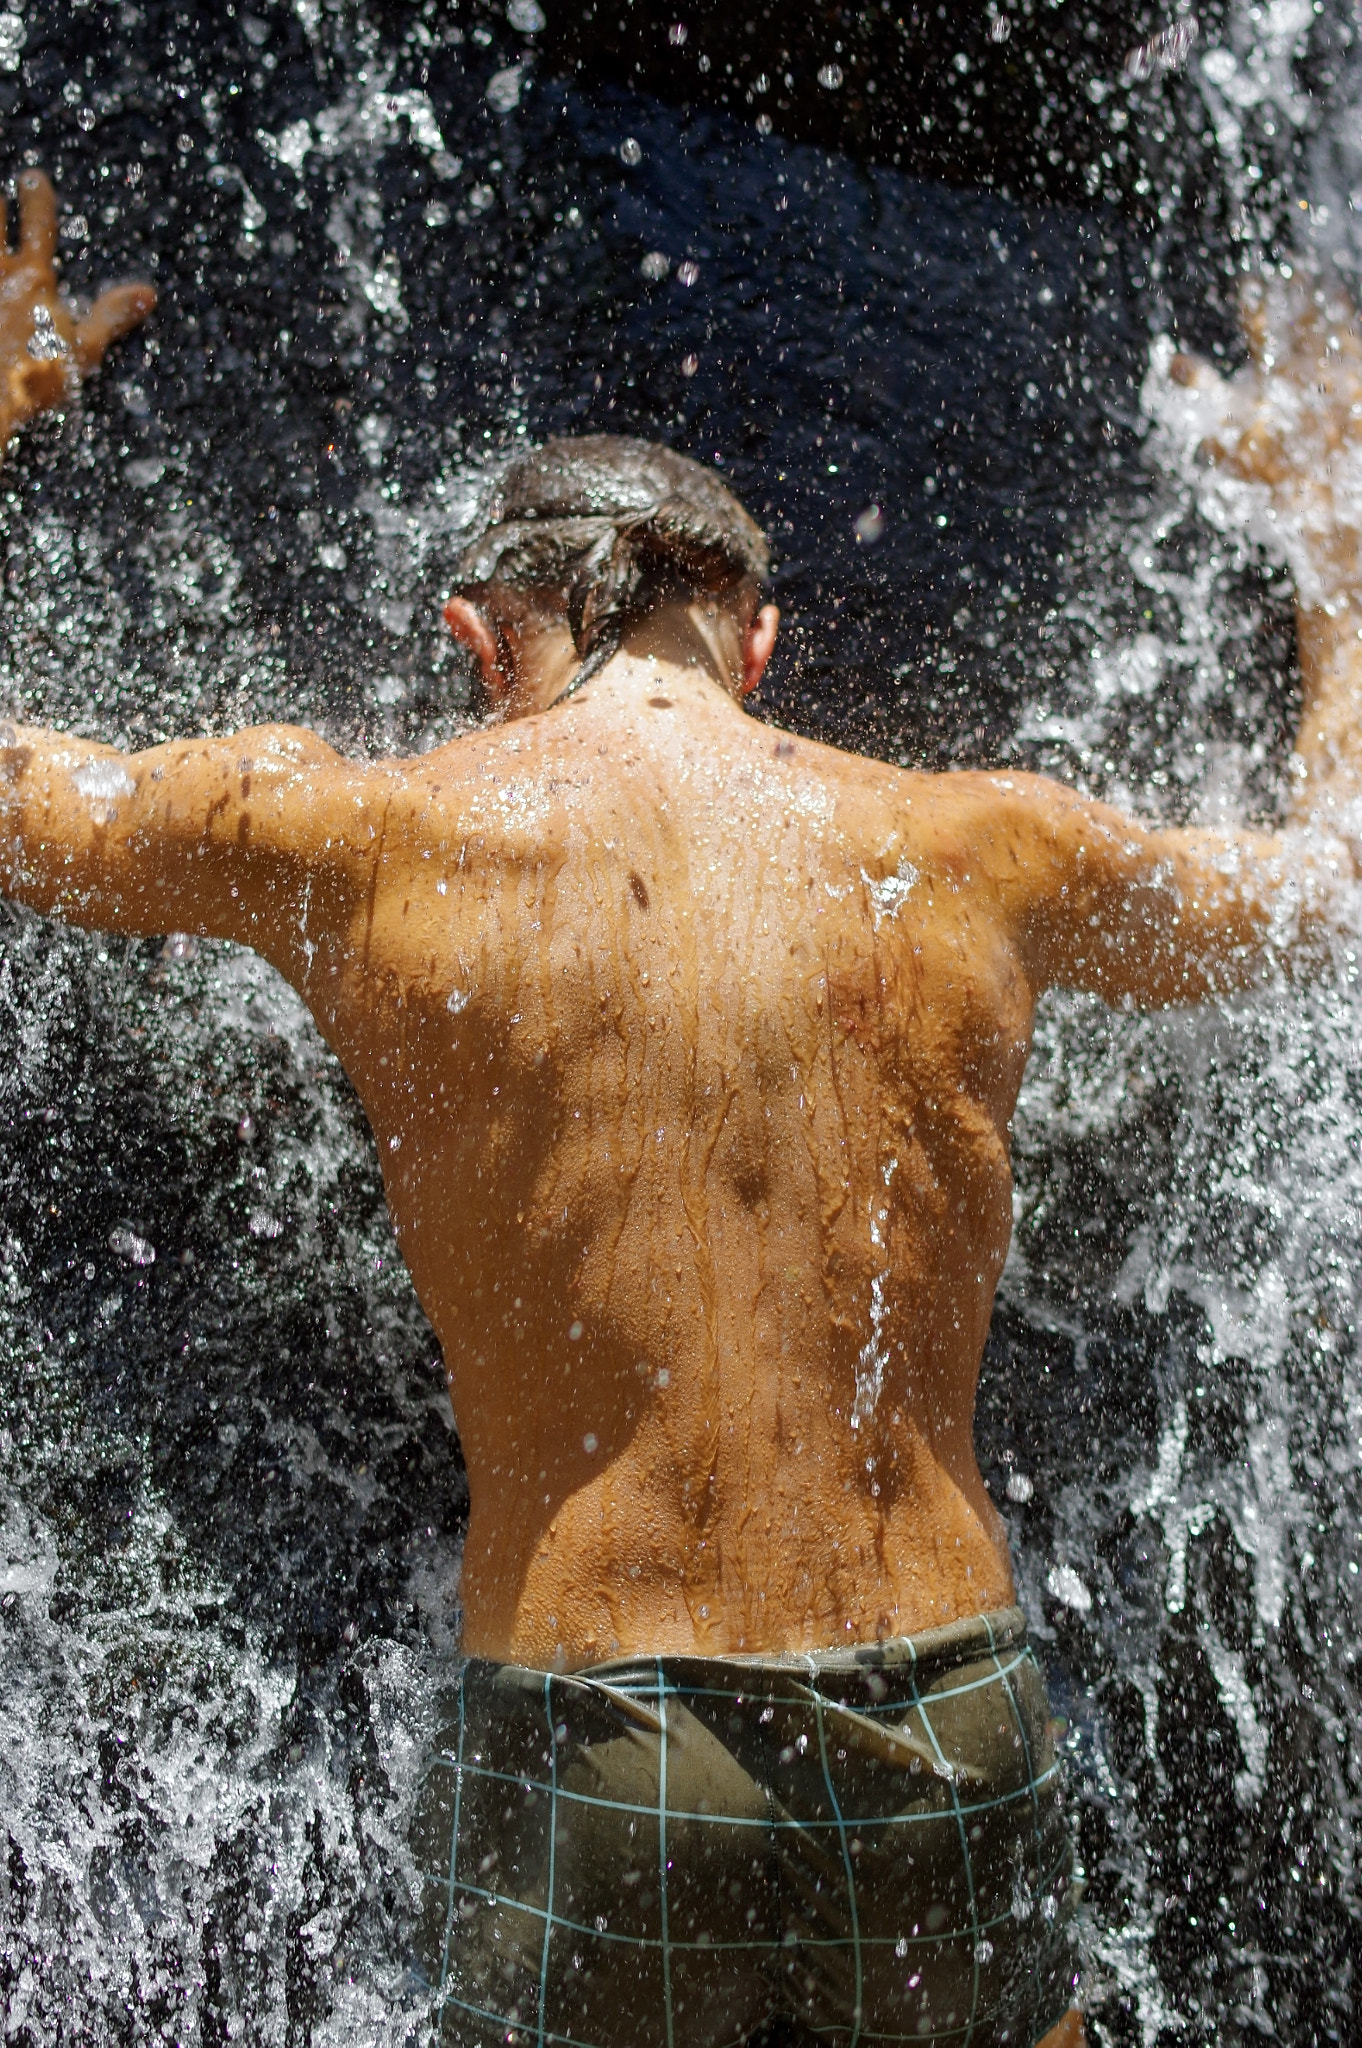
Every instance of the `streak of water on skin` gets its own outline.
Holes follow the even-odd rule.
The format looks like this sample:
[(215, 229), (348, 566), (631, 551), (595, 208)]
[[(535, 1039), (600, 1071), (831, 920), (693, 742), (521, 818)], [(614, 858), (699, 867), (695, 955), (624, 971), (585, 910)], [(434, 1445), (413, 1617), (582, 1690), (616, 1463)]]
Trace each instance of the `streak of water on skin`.
[[(870, 1286), (869, 1333), (857, 1359), (854, 1397), (850, 1420), (851, 1428), (856, 1431), (873, 1419), (883, 1387), (889, 1357), (884, 1332), (889, 1312), (886, 1289), (893, 1276), (891, 1267), (885, 1266), (872, 1274)], [(876, 1208), (872, 1197), (869, 1233), (872, 1252), (883, 1256), (885, 1242), (883, 1228), (889, 1217), (888, 1208)], [(898, 1162), (892, 1157), (881, 1170), (886, 1191), (890, 1188)]]

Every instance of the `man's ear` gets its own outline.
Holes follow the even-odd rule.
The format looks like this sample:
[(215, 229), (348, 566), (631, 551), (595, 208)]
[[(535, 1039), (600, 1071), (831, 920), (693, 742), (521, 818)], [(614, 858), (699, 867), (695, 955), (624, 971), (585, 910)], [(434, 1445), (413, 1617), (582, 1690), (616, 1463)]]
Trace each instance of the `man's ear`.
[(780, 618), (779, 608), (772, 603), (761, 608), (746, 630), (743, 643), (743, 659), (742, 694), (747, 696), (759, 686), (775, 646)]
[(501, 665), (501, 652), (497, 635), (481, 611), (463, 597), (451, 597), (445, 604), (443, 614), (453, 636), (470, 650), (478, 664), (484, 686), (492, 699), (499, 702), (509, 690), (510, 682)]

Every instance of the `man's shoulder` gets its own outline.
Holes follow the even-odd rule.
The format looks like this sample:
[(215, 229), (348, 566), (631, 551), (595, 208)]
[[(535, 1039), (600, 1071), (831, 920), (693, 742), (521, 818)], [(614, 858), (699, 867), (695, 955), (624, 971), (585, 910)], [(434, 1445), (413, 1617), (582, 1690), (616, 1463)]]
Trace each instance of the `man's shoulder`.
[(1129, 831), (1126, 821), (1064, 784), (1030, 772), (992, 769), (934, 771), (904, 769), (866, 761), (851, 776), (839, 777), (838, 821), (843, 832), (862, 849), (866, 871), (877, 876), (908, 860), (923, 874), (935, 874), (953, 890), (993, 899), (1009, 915), (1032, 915), (1041, 903), (1059, 894), (1080, 868), (1094, 865), (1105, 846)]
[(475, 728), (427, 753), (372, 759), (363, 765), (364, 779), (394, 817), (411, 810), (419, 813), (432, 806), (463, 807), (480, 791), (496, 788), (513, 779), (525, 780), (540, 764), (518, 761), (514, 742), (508, 747), (503, 728)]
[(822, 774), (853, 805), (859, 801), (878, 824), (878, 814), (886, 810), (902, 821), (915, 818), (943, 830), (953, 826), (970, 833), (1053, 831), (1059, 823), (1085, 807), (1085, 800), (1068, 786), (1031, 772), (1002, 769), (951, 769), (940, 771), (898, 765), (815, 742), (799, 741), (810, 768)]

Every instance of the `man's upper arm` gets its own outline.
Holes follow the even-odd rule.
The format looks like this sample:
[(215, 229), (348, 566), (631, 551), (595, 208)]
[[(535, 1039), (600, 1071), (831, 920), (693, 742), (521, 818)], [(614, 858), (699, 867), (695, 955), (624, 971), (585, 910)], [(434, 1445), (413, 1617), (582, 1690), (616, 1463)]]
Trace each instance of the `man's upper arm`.
[(1301, 840), (1257, 833), (1148, 828), (1042, 777), (989, 777), (1000, 803), (990, 835), (995, 875), (1026, 952), (1034, 987), (1065, 986), (1152, 1008), (1192, 1002), (1260, 980), (1274, 960), (1283, 963), (1327, 912), (1326, 899), (1345, 877), (1349, 859), (1343, 849), (1310, 848)]
[(323, 869), (344, 894), (359, 886), (375, 845), (369, 779), (311, 733), (278, 726), (249, 729), (228, 737), (173, 742), (132, 755), (46, 731), (11, 727), (0, 735), (0, 888), (34, 907), (80, 924), (139, 935), (182, 929), (237, 938), (274, 957), (285, 943), (291, 914), (310, 878)]

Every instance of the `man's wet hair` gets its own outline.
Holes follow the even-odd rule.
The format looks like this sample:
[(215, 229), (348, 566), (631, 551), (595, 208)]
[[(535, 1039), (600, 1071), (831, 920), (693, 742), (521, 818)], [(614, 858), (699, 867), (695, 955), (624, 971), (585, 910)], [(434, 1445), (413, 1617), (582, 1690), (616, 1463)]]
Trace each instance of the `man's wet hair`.
[(665, 602), (711, 594), (721, 599), (769, 575), (770, 551), (762, 530), (712, 470), (659, 444), (618, 436), (558, 437), (514, 459), (501, 480), (488, 529), (458, 557), (453, 588), (471, 600), (496, 585), (552, 597), (563, 608), (581, 664), (574, 688), (609, 659), (632, 624)]

